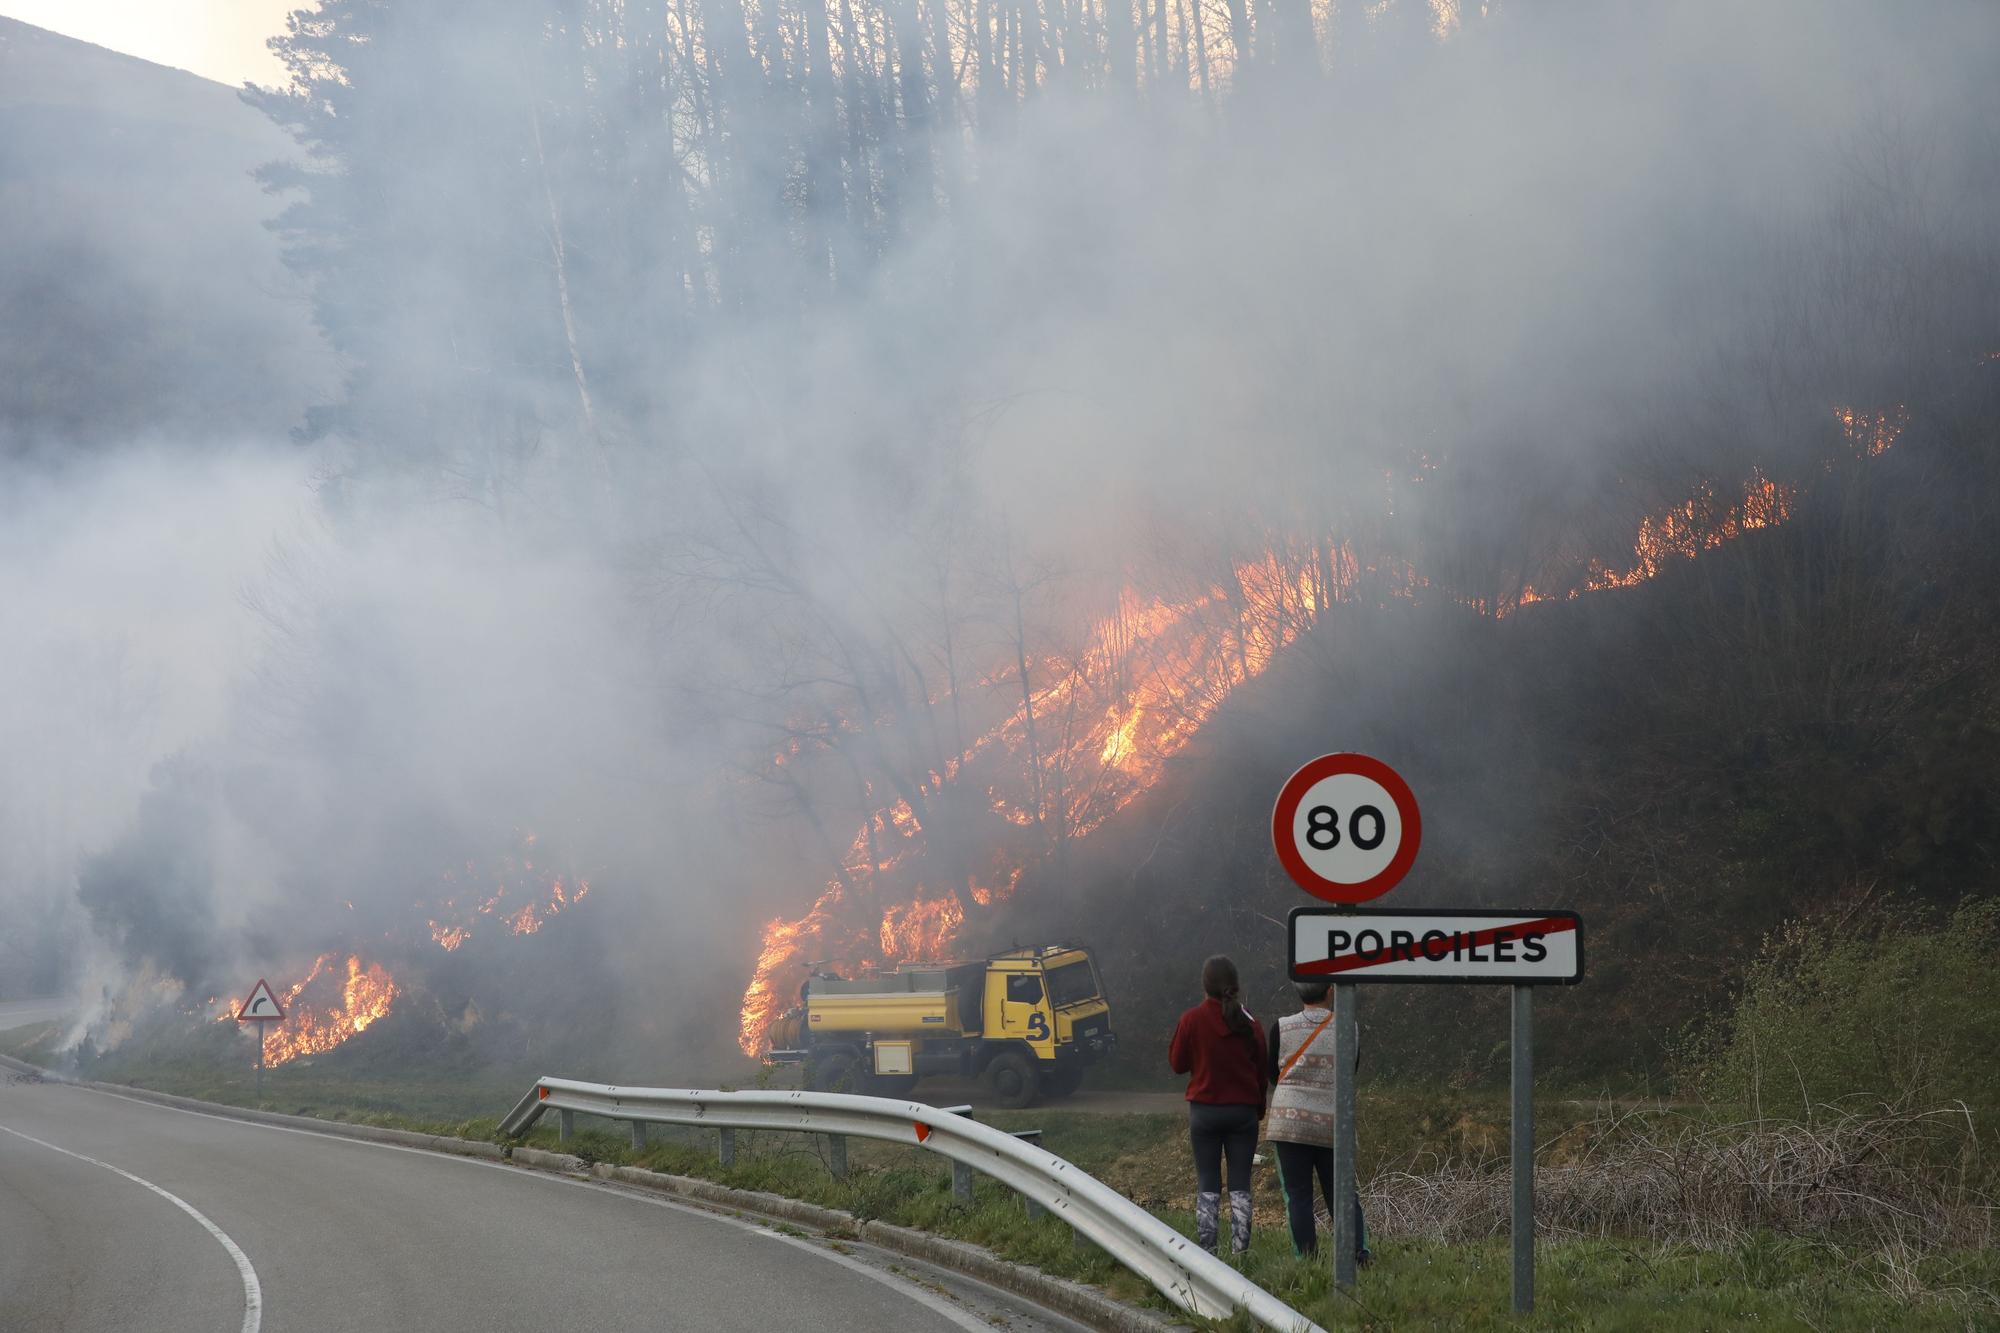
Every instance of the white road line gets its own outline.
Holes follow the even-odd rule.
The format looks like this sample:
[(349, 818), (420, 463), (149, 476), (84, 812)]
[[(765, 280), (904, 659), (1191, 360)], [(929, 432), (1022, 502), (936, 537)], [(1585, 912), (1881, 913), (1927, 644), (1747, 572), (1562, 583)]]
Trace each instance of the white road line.
[(42, 1140), (0, 1124), (0, 1130), (37, 1145), (110, 1171), (151, 1191), (177, 1206), (209, 1232), (225, 1249), (237, 1267), (243, 1285), (245, 1306), (240, 1333), (259, 1333), (263, 1300), (260, 1284), (253, 1266), (241, 1248), (207, 1217), (182, 1198), (156, 1184), (114, 1165)]
[[(268, 1124), (136, 1098), (101, 1088), (67, 1085), (73, 1088), (148, 1108), (219, 1121), (232, 1126), (246, 1126), (308, 1136), (320, 1141), (416, 1154), (432, 1160), (442, 1160), (503, 1171), (513, 1178), (537, 1179), (552, 1185), (567, 1185), (603, 1191), (635, 1202), (657, 1206), (733, 1226), (802, 1248), (816, 1256), (859, 1271), (928, 1307), (971, 1333), (991, 1333), (992, 1325), (955, 1306), (913, 1280), (876, 1269), (848, 1255), (772, 1230), (769, 1226), (685, 1202), (657, 1197), (636, 1186), (550, 1173), (486, 1159), (338, 1135), (300, 1127)], [(245, 1260), (246, 1284), (256, 1281)], [(247, 1322), (242, 1333), (255, 1333), (255, 1326)], [(218, 1231), (214, 1233), (228, 1245), (228, 1240)]]

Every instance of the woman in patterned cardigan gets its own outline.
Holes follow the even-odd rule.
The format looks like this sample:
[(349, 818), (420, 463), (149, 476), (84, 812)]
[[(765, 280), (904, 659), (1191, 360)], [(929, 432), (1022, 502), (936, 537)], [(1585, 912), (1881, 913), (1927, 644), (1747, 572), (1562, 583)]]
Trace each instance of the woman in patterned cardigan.
[[(1317, 1176), (1321, 1196), (1331, 1214), (1335, 1133), (1335, 1108), (1339, 1077), (1330, 1027), (1334, 1012), (1328, 1002), (1329, 982), (1298, 982), (1302, 1011), (1271, 1023), (1267, 1041), (1267, 1076), (1271, 1089), (1266, 1135), (1275, 1146), (1295, 1251), (1303, 1255), (1316, 1253), (1313, 1181)], [(1352, 1200), (1357, 1261), (1368, 1262), (1364, 1226), (1357, 1192)]]

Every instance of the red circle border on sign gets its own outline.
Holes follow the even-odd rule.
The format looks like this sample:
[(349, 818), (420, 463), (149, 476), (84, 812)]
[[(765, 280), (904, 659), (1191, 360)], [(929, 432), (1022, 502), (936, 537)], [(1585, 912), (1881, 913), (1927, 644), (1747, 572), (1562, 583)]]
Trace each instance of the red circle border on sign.
[[(1286, 872), (1303, 891), (1324, 901), (1349, 904), (1363, 903), (1386, 893), (1405, 877), (1415, 861), (1421, 839), (1421, 817), (1413, 791), (1396, 771), (1373, 757), (1356, 753), (1334, 753), (1317, 758), (1301, 768), (1285, 783), (1274, 806), (1272, 824), (1274, 847)], [(1396, 855), (1380, 873), (1361, 883), (1344, 884), (1329, 880), (1314, 872), (1295, 846), (1293, 830), (1298, 808), (1309, 788), (1326, 777), (1349, 773), (1373, 780), (1389, 792), (1400, 817), (1402, 834)]]

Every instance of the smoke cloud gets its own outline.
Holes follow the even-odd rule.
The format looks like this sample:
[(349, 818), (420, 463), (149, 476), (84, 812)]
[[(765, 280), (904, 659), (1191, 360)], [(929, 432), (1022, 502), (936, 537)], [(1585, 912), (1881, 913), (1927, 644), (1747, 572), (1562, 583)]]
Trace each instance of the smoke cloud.
[[(1368, 569), (1408, 568), (1478, 615), (1579, 587), (1592, 558), (1628, 555), (1635, 520), (1704, 479), (1806, 478), (1841, 441), (1835, 406), (1900, 404), (1991, 345), (1998, 23), (1988, 5), (1869, 5), (1313, 6), (1305, 52), (1274, 28), (1240, 67), (1219, 35), (1208, 87), (1120, 86), (1117, 57), (1048, 59), (1038, 95), (970, 83), (913, 122), (910, 81), (939, 75), (892, 5), (866, 86), (857, 53), (815, 66), (807, 11), (775, 4), (717, 66), (733, 6), (709, 5), (691, 36), (660, 6), (544, 6), (408, 5), (365, 46), (345, 45), (368, 6), (302, 10), (295, 42), (351, 60), (351, 80), (260, 99), (302, 139), (268, 200), (342, 375), (339, 391), (297, 374), (298, 438), (241, 445), (62, 410), (18, 414), (0, 531), (0, 589), (17, 614), (0, 670), (0, 883), (39, 930), (37, 981), (103, 990), (144, 974), (200, 1000), (338, 948), (380, 959), (429, 990), (444, 1018), (616, 994), (605, 1039), (710, 1059), (727, 1049), (762, 925), (801, 914), (840, 876), (857, 828), (900, 800), (927, 824), (929, 891), (994, 878), (989, 790), (960, 790), (974, 742), (1021, 706), (1021, 664), (1039, 686), (1081, 668), (1093, 627), (1120, 607), (1230, 586), (1244, 561), (1279, 560), (1289, 578), (1342, 550)], [(592, 894), (536, 941), (500, 923), (557, 877)], [(39, 356), (81, 365), (91, 348), (64, 330)], [(263, 300), (219, 282), (205, 298), (254, 313)], [(432, 933), (462, 920), (471, 940), (447, 955)], [(498, 914), (469, 904), (512, 882)]]

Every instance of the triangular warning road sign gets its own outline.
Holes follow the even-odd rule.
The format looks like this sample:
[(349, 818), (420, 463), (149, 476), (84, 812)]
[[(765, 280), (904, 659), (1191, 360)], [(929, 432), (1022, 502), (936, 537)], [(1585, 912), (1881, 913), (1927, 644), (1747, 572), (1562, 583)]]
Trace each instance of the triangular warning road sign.
[(238, 1021), (275, 1021), (284, 1019), (284, 1009), (266, 980), (259, 979), (240, 1008), (237, 1017)]

